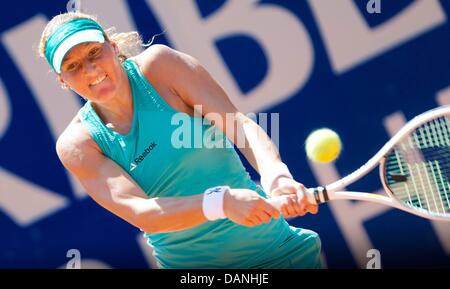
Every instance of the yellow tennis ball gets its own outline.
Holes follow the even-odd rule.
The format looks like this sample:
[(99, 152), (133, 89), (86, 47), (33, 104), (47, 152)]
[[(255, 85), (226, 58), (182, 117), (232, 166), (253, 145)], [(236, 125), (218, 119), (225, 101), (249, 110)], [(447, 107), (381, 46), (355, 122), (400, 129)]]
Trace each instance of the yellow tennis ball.
[(315, 162), (324, 163), (328, 163), (334, 161), (338, 157), (340, 153), (342, 148), (342, 144), (340, 138), (337, 133), (327, 128), (323, 128), (314, 131), (309, 135), (305, 143), (306, 147), (306, 151), (308, 158)]

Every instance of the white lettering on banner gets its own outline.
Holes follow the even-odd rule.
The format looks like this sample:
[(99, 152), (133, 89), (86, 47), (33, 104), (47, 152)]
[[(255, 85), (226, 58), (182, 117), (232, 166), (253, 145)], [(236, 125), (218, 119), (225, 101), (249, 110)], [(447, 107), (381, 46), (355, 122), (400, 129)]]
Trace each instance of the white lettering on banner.
[(21, 226), (27, 226), (55, 212), (64, 208), (69, 204), (69, 200), (55, 193), (38, 186), (22, 178), (12, 174), (0, 167), (0, 209), (7, 215), (17, 224)]
[[(175, 47), (197, 58), (225, 88), (230, 97), (239, 109), (244, 112), (259, 111), (284, 101), (293, 95), (304, 86), (308, 79), (313, 68), (314, 53), (311, 40), (303, 24), (297, 17), (287, 10), (279, 6), (266, 4), (258, 5), (257, 1), (228, 1), (216, 12), (203, 20), (194, 1), (165, 0), (167, 1), (146, 0), (166, 31), (170, 41)], [(265, 53), (269, 66), (267, 74), (260, 84), (247, 94), (243, 95), (229, 71), (214, 43), (222, 38), (242, 34), (250, 37), (257, 41)]]
[(135, 31), (136, 27), (128, 6), (127, 1), (119, 0), (97, 0), (93, 1), (82, 1), (82, 11), (86, 13), (91, 13), (95, 15), (99, 15), (99, 19), (101, 23), (105, 29), (112, 26), (116, 28), (118, 33), (119, 32)]
[[(67, 199), (45, 189), (35, 185), (19, 177), (9, 173), (4, 169), (0, 167), (0, 209), (8, 215), (13, 221), (22, 226), (26, 226), (31, 224), (38, 220), (66, 207), (68, 203)], [(32, 56), (31, 43), (26, 43), (20, 42), (25, 39), (30, 40), (37, 34), (29, 34), (23, 35), (19, 33), (18, 38), (11, 34), (6, 34), (2, 35), (2, 39), (5, 43), (7, 48), (15, 47), (13, 50), (19, 54), (15, 59), (20, 68), (27, 67), (29, 73), (34, 72), (33, 75), (38, 78), (45, 74), (34, 70), (38, 64)], [(10, 115), (10, 108), (3, 85), (0, 88), (0, 137), (9, 123)], [(52, 119), (56, 125), (64, 115), (59, 114)], [(28, 22), (28, 27), (40, 27), (34, 22)], [(59, 108), (55, 106), (55, 112), (58, 113)], [(50, 90), (50, 94), (58, 100), (57, 95), (52, 95)], [(26, 80), (32, 84), (30, 77)], [(47, 118), (49, 112), (45, 111)], [(39, 87), (48, 87), (42, 85)], [(20, 64), (19, 60), (23, 61)]]
[[(410, 5), (392, 19), (376, 28), (370, 28), (362, 16), (360, 12), (352, 0), (331, 1), (327, 0), (308, 0), (319, 27), (327, 49), (334, 71), (338, 73), (344, 73), (353, 67), (366, 61), (380, 54), (443, 24), (446, 20), (446, 16), (438, 0), (417, 0)], [(341, 18), (336, 16), (341, 14)]]
[(57, 81), (54, 73), (50, 71), (50, 67), (43, 59), (39, 58), (33, 50), (37, 45), (41, 33), (47, 23), (47, 19), (43, 16), (35, 16), (9, 30), (3, 34), (2, 41), (13, 59), (33, 93), (52, 134), (56, 139), (75, 115), (80, 107), (80, 103), (77, 98), (63, 91)]
[(10, 112), (11, 110), (6, 90), (3, 83), (0, 78), (0, 141), (8, 129), (10, 122), (11, 118), (11, 114)]
[[(15, 62), (27, 83), (30, 87), (50, 130), (55, 140), (62, 132), (80, 108), (80, 103), (76, 94), (70, 94), (62, 90), (56, 79), (56, 75), (50, 71), (50, 67), (43, 59), (39, 58), (33, 50), (37, 47), (40, 36), (48, 20), (45, 16), (40, 15), (29, 19), (25, 22), (16, 26), (2, 35), (2, 41), (11, 56)], [(85, 198), (87, 195), (84, 189), (79, 183), (74, 176), (66, 172), (73, 192), (78, 199)], [(48, 148), (53, 151), (55, 148)]]

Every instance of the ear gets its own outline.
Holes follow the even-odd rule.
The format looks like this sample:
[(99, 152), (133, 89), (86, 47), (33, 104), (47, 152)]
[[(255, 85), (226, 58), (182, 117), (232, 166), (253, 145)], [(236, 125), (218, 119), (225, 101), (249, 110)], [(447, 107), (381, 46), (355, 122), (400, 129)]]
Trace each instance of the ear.
[(57, 79), (58, 81), (61, 85), (66, 83), (64, 81), (60, 74), (57, 74)]
[(67, 90), (69, 89), (69, 87), (63, 79), (61, 75), (59, 74), (58, 73), (57, 78), (58, 81), (61, 85), (62, 89)]
[(111, 46), (112, 46), (114, 51), (117, 57), (120, 53), (119, 50), (119, 48), (116, 42), (112, 41), (110, 41)]

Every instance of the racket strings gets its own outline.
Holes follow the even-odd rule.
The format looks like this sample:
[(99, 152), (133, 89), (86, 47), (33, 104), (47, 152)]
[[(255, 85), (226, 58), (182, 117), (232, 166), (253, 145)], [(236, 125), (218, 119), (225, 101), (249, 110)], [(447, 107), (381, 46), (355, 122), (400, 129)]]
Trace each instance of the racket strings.
[(387, 157), (385, 168), (386, 183), (389, 187), (395, 198), (407, 206), (411, 208), (431, 214), (440, 215), (450, 215), (450, 125), (449, 116), (437, 118), (422, 125), (396, 145), (395, 147)]

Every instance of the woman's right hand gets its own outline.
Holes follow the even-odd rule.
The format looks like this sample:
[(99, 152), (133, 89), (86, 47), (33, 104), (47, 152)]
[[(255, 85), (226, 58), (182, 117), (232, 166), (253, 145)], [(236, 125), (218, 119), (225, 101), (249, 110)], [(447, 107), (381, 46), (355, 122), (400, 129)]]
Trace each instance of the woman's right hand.
[(279, 218), (280, 212), (271, 204), (256, 192), (248, 189), (231, 189), (224, 194), (224, 213), (229, 219), (238, 224), (246, 226), (254, 226), (270, 222), (271, 218)]

